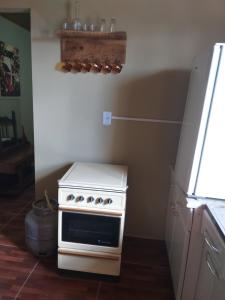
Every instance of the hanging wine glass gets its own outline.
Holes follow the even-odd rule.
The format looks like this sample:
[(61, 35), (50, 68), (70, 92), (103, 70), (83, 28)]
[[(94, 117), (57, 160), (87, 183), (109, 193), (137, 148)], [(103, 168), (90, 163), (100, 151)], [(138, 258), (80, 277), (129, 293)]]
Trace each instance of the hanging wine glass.
[(102, 66), (100, 62), (94, 62), (96, 63), (92, 63), (91, 67), (91, 71), (94, 73), (98, 73), (102, 71), (101, 70)]
[(112, 67), (109, 61), (105, 61), (105, 62), (102, 66), (101, 72), (104, 74), (107, 74), (111, 72), (112, 68)]
[(66, 72), (70, 72), (72, 68), (72, 64), (67, 62), (65, 62), (63, 66), (63, 71)]
[(82, 63), (81, 64), (82, 67), (81, 72), (85, 73), (90, 72), (92, 66), (90, 62), (87, 60), (86, 60)]
[(117, 74), (121, 72), (122, 70), (122, 64), (121, 66), (120, 62), (116, 61), (113, 65), (112, 63), (112, 67), (111, 71), (113, 74)]
[(74, 73), (76, 73), (81, 72), (81, 68), (82, 68), (80, 61), (76, 60), (78, 61), (76, 61), (73, 63), (71, 72)]

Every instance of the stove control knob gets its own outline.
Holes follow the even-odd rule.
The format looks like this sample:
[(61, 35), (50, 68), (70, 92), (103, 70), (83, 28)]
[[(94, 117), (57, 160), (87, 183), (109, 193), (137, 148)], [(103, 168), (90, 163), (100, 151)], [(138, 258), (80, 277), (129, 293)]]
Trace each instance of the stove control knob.
[(73, 194), (69, 194), (71, 195), (68, 195), (66, 199), (67, 201), (71, 201), (75, 199), (75, 196)]
[(104, 205), (108, 205), (112, 203), (114, 201), (110, 198), (108, 198), (104, 200)]
[(103, 199), (100, 197), (95, 200), (95, 204), (99, 204), (103, 203)]
[(76, 202), (80, 202), (84, 201), (84, 197), (83, 196), (79, 196), (76, 198)]
[(94, 201), (95, 200), (94, 197), (91, 196), (87, 198), (87, 202), (90, 203)]

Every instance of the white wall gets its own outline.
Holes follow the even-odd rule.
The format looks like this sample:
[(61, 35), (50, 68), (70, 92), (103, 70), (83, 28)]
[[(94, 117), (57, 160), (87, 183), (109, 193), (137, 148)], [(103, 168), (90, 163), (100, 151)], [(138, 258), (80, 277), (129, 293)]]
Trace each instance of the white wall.
[(52, 196), (56, 195), (57, 179), (61, 176), (68, 165), (75, 160), (99, 162), (107, 162), (127, 164), (129, 168), (129, 183), (126, 226), (126, 233), (131, 235), (162, 239), (163, 237), (169, 180), (169, 165), (175, 161), (180, 126), (114, 121), (111, 127), (102, 127), (101, 120), (103, 111), (112, 111), (114, 115), (175, 120), (182, 119), (188, 79), (192, 59), (198, 52), (214, 43), (225, 39), (225, 4), (223, 0), (159, 0), (155, 1), (143, 0), (81, 0), (81, 17), (104, 17), (108, 19), (116, 17), (118, 28), (127, 31), (127, 62), (122, 73), (118, 76), (85, 74), (63, 74), (54, 70), (54, 66), (60, 59), (60, 48), (58, 40), (44, 39), (60, 25), (66, 15), (65, 0), (14, 1), (1, 0), (1, 7), (32, 7), (32, 45), (35, 145), (37, 192), (38, 196), (46, 185)]
[(22, 133), (22, 125), (24, 128), (26, 136), (31, 143), (33, 143), (33, 112), (32, 89), (31, 59), (31, 41), (30, 32), (26, 30), (12, 22), (0, 16), (0, 26), (1, 30), (0, 35), (0, 40), (15, 47), (19, 49), (20, 65), (20, 75), (21, 95), (18, 97), (0, 97), (0, 115), (6, 115), (11, 117), (11, 111), (14, 110), (16, 114), (17, 127), (18, 137), (21, 137)]

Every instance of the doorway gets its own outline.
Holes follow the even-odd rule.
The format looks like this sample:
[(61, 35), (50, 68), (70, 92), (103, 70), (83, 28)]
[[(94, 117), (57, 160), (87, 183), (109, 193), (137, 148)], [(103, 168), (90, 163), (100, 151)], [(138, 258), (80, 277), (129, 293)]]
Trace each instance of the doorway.
[[(33, 124), (33, 106), (32, 83), (31, 54), (30, 13), (29, 9), (24, 11), (8, 11), (0, 12), (0, 26), (1, 30), (0, 41), (0, 197), (5, 199), (7, 197), (11, 198), (11, 204), (14, 198), (20, 197), (27, 189), (32, 190), (34, 196), (34, 147)], [(1, 206), (1, 198), (0, 200), (0, 208)]]

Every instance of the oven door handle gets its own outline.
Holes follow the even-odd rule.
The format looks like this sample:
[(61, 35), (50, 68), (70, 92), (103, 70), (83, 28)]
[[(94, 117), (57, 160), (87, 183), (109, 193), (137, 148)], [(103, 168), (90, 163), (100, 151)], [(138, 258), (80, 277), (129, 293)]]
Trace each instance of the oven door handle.
[(120, 255), (116, 255), (104, 253), (97, 253), (89, 251), (87, 252), (72, 250), (67, 249), (63, 248), (59, 248), (58, 250), (58, 254), (63, 255), (77, 256), (88, 257), (102, 259), (106, 259), (113, 260), (117, 261), (120, 260)]
[(77, 208), (65, 206), (61, 206), (61, 204), (58, 208), (59, 211), (77, 212), (79, 213), (92, 214), (94, 213), (95, 214), (107, 216), (120, 216), (120, 218), (123, 214), (123, 212), (119, 211), (105, 210), (104, 208), (104, 210), (89, 208)]

